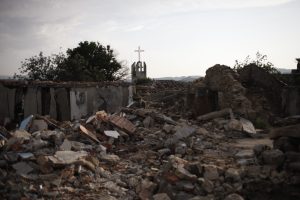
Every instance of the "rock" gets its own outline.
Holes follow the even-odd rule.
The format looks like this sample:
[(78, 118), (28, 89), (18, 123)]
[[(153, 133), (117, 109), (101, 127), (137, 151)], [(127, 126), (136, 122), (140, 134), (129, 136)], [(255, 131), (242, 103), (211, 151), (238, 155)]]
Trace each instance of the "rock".
[(25, 175), (33, 171), (33, 168), (25, 162), (19, 162), (11, 166), (15, 169), (17, 174), (21, 175)]
[(149, 128), (153, 127), (154, 123), (154, 121), (152, 117), (148, 116), (143, 120), (143, 124), (145, 128)]
[(157, 186), (156, 184), (151, 181), (150, 181), (146, 179), (145, 179), (143, 180), (142, 180), (141, 184), (137, 189), (140, 199), (145, 200), (151, 199), (150, 198), (154, 195), (152, 195)]
[(41, 139), (40, 138), (38, 139), (32, 138), (34, 139), (31, 139), (29, 144), (28, 145), (28, 149), (31, 150), (35, 151), (42, 148), (47, 147), (49, 146), (49, 142)]
[(67, 139), (66, 138), (61, 146), (60, 145), (60, 150), (65, 151), (70, 151), (72, 147), (72, 143)]
[(264, 144), (258, 144), (254, 146), (253, 149), (254, 152), (256, 156), (262, 155), (261, 154), (262, 152), (266, 150), (270, 149), (270, 147)]
[(196, 133), (200, 135), (208, 135), (209, 133), (205, 128), (201, 127), (197, 129)]
[(104, 134), (107, 136), (117, 139), (120, 135), (117, 131), (104, 131)]
[(273, 147), (274, 149), (278, 149), (284, 152), (294, 151), (298, 151), (298, 145), (294, 144), (293, 139), (288, 137), (280, 137), (276, 138), (273, 142)]
[(285, 157), (282, 151), (281, 151), (277, 149), (273, 150), (267, 150), (262, 153), (262, 159), (264, 164), (271, 165), (279, 166), (283, 164)]
[(225, 175), (225, 179), (227, 180), (234, 181), (232, 182), (240, 181), (240, 174), (238, 170), (233, 168), (230, 168), (226, 170)]
[(168, 148), (165, 148), (158, 150), (158, 152), (160, 156), (167, 155), (171, 154), (171, 150)]
[(113, 154), (109, 154), (103, 153), (105, 154), (101, 154), (100, 158), (104, 161), (110, 163), (110, 164), (114, 164), (118, 163), (120, 159), (119, 156)]
[(287, 168), (292, 171), (300, 172), (300, 162), (292, 162), (287, 164)]
[(42, 156), (38, 156), (37, 159), (37, 164), (39, 165), (39, 169), (42, 173), (47, 174), (51, 173), (53, 170), (53, 168), (50, 162), (50, 161), (47, 156), (40, 155)]
[(30, 129), (29, 133), (30, 132), (32, 133), (36, 131), (46, 130), (48, 129), (48, 125), (44, 120), (40, 119), (36, 119), (34, 121), (33, 119)]
[(243, 130), (243, 126), (241, 122), (240, 121), (235, 119), (231, 119), (227, 125), (227, 128), (230, 130), (238, 131), (242, 131)]
[(208, 193), (212, 193), (214, 189), (214, 185), (213, 182), (207, 179), (204, 178), (200, 181), (202, 182), (201, 185), (206, 192)]
[(17, 130), (11, 135), (15, 138), (20, 138), (25, 140), (29, 140), (32, 136), (31, 134), (24, 130)]
[(184, 155), (186, 153), (187, 147), (186, 143), (182, 142), (178, 142), (176, 145), (175, 149), (175, 153), (178, 154)]
[(214, 165), (203, 165), (204, 171), (203, 177), (206, 179), (211, 180), (215, 180), (219, 179), (219, 175), (217, 167)]
[(239, 159), (243, 159), (252, 158), (254, 157), (254, 153), (252, 149), (250, 150), (242, 150), (235, 154), (235, 157)]
[(232, 194), (231, 194), (227, 196), (226, 196), (225, 200), (244, 200), (244, 198), (239, 195), (235, 193), (234, 193)]
[(159, 193), (154, 195), (153, 195), (152, 199), (153, 197), (153, 200), (171, 200), (167, 194), (165, 193)]
[(271, 139), (275, 139), (279, 137), (287, 137), (300, 138), (300, 131), (299, 133), (300, 128), (300, 124), (295, 124), (297, 125), (292, 125), (283, 127), (275, 128), (270, 131), (269, 135)]
[(165, 124), (163, 127), (163, 131), (167, 133), (171, 133), (171, 132), (174, 127), (173, 125)]
[(242, 130), (247, 133), (251, 135), (252, 136), (256, 134), (256, 132), (255, 128), (252, 123), (252, 122), (246, 119), (242, 118), (240, 118), (240, 122), (242, 125)]
[(54, 164), (60, 165), (64, 165), (71, 164), (77, 161), (81, 158), (83, 158), (87, 156), (88, 155), (87, 152), (83, 151), (77, 151), (79, 152), (71, 151), (57, 151), (54, 156), (48, 156), (47, 158)]
[(195, 134), (196, 129), (193, 127), (186, 125), (182, 126), (177, 126), (176, 129), (177, 129), (175, 135), (174, 133), (173, 137), (169, 138), (165, 141), (165, 146), (167, 147), (176, 143), (180, 140), (184, 138), (186, 138), (193, 134), (194, 132)]
[(124, 188), (122, 188), (117, 185), (113, 182), (111, 181), (109, 181), (104, 184), (104, 188), (108, 189), (108, 190), (121, 196), (126, 194), (125, 193), (127, 190)]
[(185, 180), (195, 181), (197, 180), (197, 176), (192, 174), (187, 170), (181, 166), (178, 166), (175, 171), (175, 175), (181, 179), (187, 179)]
[(177, 190), (183, 190), (181, 191), (191, 192), (193, 191), (195, 187), (194, 184), (189, 181), (178, 181), (177, 183), (176, 181), (176, 186)]

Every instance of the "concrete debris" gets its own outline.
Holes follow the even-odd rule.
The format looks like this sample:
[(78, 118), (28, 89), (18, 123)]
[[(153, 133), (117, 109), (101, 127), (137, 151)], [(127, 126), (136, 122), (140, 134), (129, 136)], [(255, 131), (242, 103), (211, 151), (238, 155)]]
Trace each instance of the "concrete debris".
[(33, 171), (34, 170), (30, 165), (25, 162), (19, 162), (17, 163), (12, 165), (12, 166), (16, 171), (17, 174), (21, 175), (25, 175)]
[[(102, 110), (75, 121), (58, 121), (46, 116), (31, 115), (21, 122), (20, 128), (7, 129), (0, 127), (1, 136), (0, 141), (0, 192), (3, 199), (140, 199), (169, 200), (174, 199), (207, 200), (280, 199), (299, 199), (300, 169), (300, 147), (299, 124), (294, 124), (296, 118), (278, 121), (277, 125), (284, 125), (284, 127), (270, 128), (270, 135), (266, 134), (269, 130), (257, 131), (254, 126), (260, 125), (253, 111), (248, 92), (240, 82), (237, 74), (227, 67), (217, 65), (207, 71), (207, 76), (196, 82), (188, 84), (179, 84), (169, 81), (136, 88), (139, 92), (134, 102), (130, 107), (120, 108), (120, 112), (112, 114)], [(186, 109), (187, 104), (198, 111), (196, 112)], [(202, 102), (206, 109), (200, 109)], [(264, 113), (255, 113), (262, 117)]]
[(109, 117), (109, 121), (114, 125), (130, 134), (132, 134), (136, 131), (136, 127), (128, 120), (126, 118), (115, 115), (113, 115)]
[(83, 158), (87, 156), (88, 155), (87, 152), (83, 151), (79, 151), (75, 152), (76, 151), (58, 151), (53, 155), (55, 156), (50, 156), (46, 157), (54, 164), (61, 165), (66, 165), (74, 163), (81, 158)]
[(117, 131), (104, 131), (104, 134), (107, 136), (112, 137), (117, 139), (120, 135)]
[(32, 122), (29, 132), (34, 133), (32, 132), (46, 130), (48, 129), (48, 124), (42, 119), (34, 119)]
[(227, 116), (231, 118), (229, 119), (233, 119), (234, 117), (233, 118), (233, 113), (231, 109), (229, 108), (225, 108), (225, 109), (218, 111), (213, 112), (203, 115), (202, 115), (198, 117), (197, 118), (198, 121), (205, 121), (210, 120), (216, 118), (222, 117), (226, 117)]

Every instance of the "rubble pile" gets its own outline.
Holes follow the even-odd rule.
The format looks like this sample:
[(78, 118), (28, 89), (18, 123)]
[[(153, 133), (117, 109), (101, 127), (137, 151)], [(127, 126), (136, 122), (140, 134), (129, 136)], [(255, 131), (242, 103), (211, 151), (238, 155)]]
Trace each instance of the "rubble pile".
[[(296, 125), (291, 125), (273, 129), (271, 133), (270, 132), (270, 137), (274, 140), (273, 145), (276, 153), (273, 153), (270, 158), (274, 161), (278, 160), (278, 164), (280, 165), (287, 170), (296, 174), (293, 178), (293, 181), (298, 184), (300, 183), (300, 131), (299, 133), (300, 128), (300, 124), (294, 124)], [(275, 156), (276, 158), (273, 157)], [(285, 162), (282, 161), (284, 160)]]
[[(72, 122), (59, 122), (44, 116), (30, 116), (22, 121), (18, 129), (10, 132), (1, 127), (2, 144), (0, 157), (1, 191), (2, 199), (37, 199), (41, 198), (52, 199), (154, 199), (158, 200), (165, 199), (259, 199), (259, 195), (248, 191), (259, 190), (264, 183), (267, 188), (264, 194), (268, 197), (272, 197), (274, 185), (282, 184), (293, 178), (280, 167), (283, 163), (282, 154), (268, 153), (271, 148), (269, 144), (270, 140), (266, 139), (264, 135), (256, 132), (251, 122), (242, 118), (235, 118), (235, 114), (229, 109), (216, 113), (205, 115), (196, 120), (179, 119), (175, 120), (154, 109), (140, 109), (123, 108), (121, 112), (113, 115), (101, 111), (86, 119)], [(264, 150), (263, 157), (270, 159), (260, 163), (260, 152)], [(254, 145), (261, 142), (261, 148)]]
[[(260, 130), (252, 124), (253, 118), (253, 105), (245, 95), (247, 91), (238, 80), (239, 76), (226, 66), (217, 65), (207, 70), (206, 78), (198, 81), (190, 92), (190, 99), (186, 97), (185, 90), (188, 86), (173, 81), (157, 82), (144, 86), (137, 86), (138, 102), (134, 102), (112, 114), (100, 111), (78, 121), (57, 121), (47, 116), (31, 115), (26, 118), (15, 128), (9, 131), (0, 126), (0, 199), (98, 199), (113, 200), (117, 199), (128, 200), (140, 199), (145, 200), (193, 200), (294, 199), (300, 199), (299, 187), (300, 183), (300, 156), (299, 117), (290, 118), (276, 122), (280, 128), (271, 129), (269, 136), (267, 130)], [(193, 109), (196, 100), (206, 103), (210, 100), (209, 92), (202, 87), (207, 87), (218, 94), (218, 107), (193, 117), (186, 110), (188, 102), (195, 102), (188, 106)]]

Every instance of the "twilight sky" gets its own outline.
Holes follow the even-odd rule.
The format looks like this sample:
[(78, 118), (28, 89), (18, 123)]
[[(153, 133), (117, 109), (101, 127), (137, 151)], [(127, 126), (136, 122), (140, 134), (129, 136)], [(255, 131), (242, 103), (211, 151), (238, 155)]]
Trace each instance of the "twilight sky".
[(284, 68), (296, 68), (295, 58), (300, 56), (300, 0), (46, 0), (0, 0), (0, 75), (12, 75), (21, 66), (21, 61), (42, 51), (47, 55), (75, 47), (81, 40), (98, 41), (105, 45), (110, 44), (117, 54), (118, 60), (126, 61), (128, 68), (137, 58), (137, 54), (133, 51), (140, 45), (145, 51), (142, 55), (142, 60), (146, 61), (148, 68), (148, 76), (152, 78), (170, 76), (205, 75), (206, 69), (218, 63), (233, 66), (236, 59), (243, 60), (248, 55), (254, 58), (257, 51), (267, 55), (269, 60), (277, 67)]

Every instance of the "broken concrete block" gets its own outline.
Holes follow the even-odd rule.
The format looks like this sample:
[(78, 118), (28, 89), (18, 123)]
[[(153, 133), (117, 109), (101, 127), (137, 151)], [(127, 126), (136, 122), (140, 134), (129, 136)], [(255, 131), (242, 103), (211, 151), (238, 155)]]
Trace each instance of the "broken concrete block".
[(169, 196), (165, 193), (159, 193), (154, 195), (153, 195), (152, 199), (153, 197), (153, 200), (171, 200)]
[(240, 121), (242, 125), (242, 130), (247, 133), (251, 135), (255, 135), (256, 133), (255, 127), (254, 126), (251, 121), (248, 120), (243, 118), (240, 118)]
[(231, 119), (227, 125), (227, 126), (229, 130), (237, 131), (241, 131), (243, 130), (243, 126), (241, 122), (240, 121), (235, 119)]
[(72, 142), (71, 142), (67, 139), (65, 139), (61, 146), (58, 148), (62, 151), (70, 151), (72, 147)]
[(119, 156), (112, 154), (108, 154), (104, 153), (100, 155), (100, 157), (103, 161), (113, 164), (119, 163), (117, 162), (120, 160)]
[(267, 150), (262, 153), (262, 159), (264, 164), (279, 166), (282, 164), (283, 164), (284, 160), (285, 160), (285, 156), (284, 156), (283, 152), (277, 149), (273, 150)]
[(121, 135), (116, 131), (104, 131), (104, 133), (105, 135), (110, 137), (118, 139), (117, 138)]
[(184, 155), (186, 152), (187, 148), (187, 144), (183, 142), (178, 142), (176, 145), (175, 149), (175, 153), (178, 154)]
[(167, 133), (171, 133), (172, 129), (173, 131), (174, 126), (173, 125), (165, 124), (162, 129)]
[(204, 174), (203, 175), (204, 178), (210, 180), (217, 180), (219, 179), (219, 175), (217, 167), (214, 165), (203, 165)]
[(57, 151), (54, 156), (48, 156), (48, 159), (54, 164), (61, 165), (59, 164), (64, 165), (71, 164), (75, 162), (81, 158), (83, 158), (87, 156), (88, 155), (86, 151), (77, 151), (79, 152), (71, 151)]
[(11, 166), (15, 169), (17, 174), (21, 175), (25, 175), (33, 171), (33, 168), (25, 162), (19, 162)]
[(165, 141), (165, 145), (166, 147), (172, 145), (173, 145), (179, 141), (180, 140), (184, 138), (186, 138), (195, 133), (196, 129), (194, 127), (185, 125), (186, 126), (180, 126), (174, 127), (177, 129), (174, 135), (172, 136), (174, 137), (169, 138)]
[(137, 188), (137, 189), (140, 199), (145, 200), (147, 200), (151, 198), (155, 189), (156, 189), (157, 185), (158, 184), (153, 183), (153, 182), (146, 179), (142, 180), (140, 187)]
[(40, 119), (34, 119), (32, 122), (32, 123), (29, 130), (31, 130), (28, 132), (34, 133), (32, 132), (46, 130), (48, 129), (48, 125), (44, 120)]
[(143, 120), (143, 124), (145, 128), (150, 128), (154, 125), (154, 121), (152, 117), (148, 116)]

